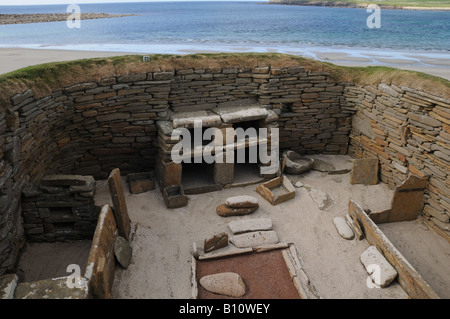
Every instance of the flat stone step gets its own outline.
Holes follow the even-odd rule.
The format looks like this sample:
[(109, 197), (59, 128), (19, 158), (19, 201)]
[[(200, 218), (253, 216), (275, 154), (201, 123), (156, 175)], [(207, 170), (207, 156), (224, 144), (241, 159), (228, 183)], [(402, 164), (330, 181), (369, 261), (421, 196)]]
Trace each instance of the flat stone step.
[(265, 119), (269, 114), (266, 109), (259, 106), (241, 106), (239, 107), (221, 107), (214, 110), (214, 112), (218, 114), (225, 123), (232, 123), (250, 121), (256, 120)]
[(229, 227), (233, 234), (238, 234), (248, 232), (260, 231), (264, 231), (271, 230), (272, 228), (272, 220), (268, 218), (259, 218), (255, 219), (246, 219), (236, 220), (229, 223)]
[(257, 198), (253, 196), (246, 195), (242, 195), (240, 196), (236, 196), (227, 198), (226, 203), (227, 207), (238, 208), (248, 208), (258, 206), (259, 202)]
[(375, 246), (370, 246), (361, 254), (360, 259), (361, 262), (364, 266), (370, 277), (374, 283), (382, 288), (386, 287), (397, 277), (397, 272), (394, 268), (378, 250)]
[(258, 246), (262, 245), (275, 244), (279, 242), (278, 234), (274, 231), (257, 231), (255, 232), (251, 232), (235, 235), (230, 238), (230, 242), (235, 246), (239, 248), (244, 248)]

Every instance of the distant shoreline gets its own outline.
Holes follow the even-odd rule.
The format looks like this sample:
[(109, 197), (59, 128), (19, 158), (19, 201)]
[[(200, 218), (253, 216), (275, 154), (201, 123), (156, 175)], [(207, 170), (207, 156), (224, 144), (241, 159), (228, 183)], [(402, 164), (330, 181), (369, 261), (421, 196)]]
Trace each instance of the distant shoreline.
[[(71, 14), (65, 13), (44, 13), (42, 14), (0, 14), (0, 25), (22, 24), (33, 23), (40, 23), (51, 22), (66, 21)], [(134, 16), (136, 14), (117, 14), (95, 13), (80, 13), (80, 19), (83, 20), (96, 19), (113, 18), (130, 16)]]
[(361, 8), (366, 9), (369, 4), (377, 4), (381, 9), (398, 10), (411, 10), (434, 11), (450, 11), (450, 7), (428, 7), (408, 6), (386, 5), (370, 1), (363, 3), (358, 3), (343, 1), (334, 1), (300, 0), (296, 1), (284, 0), (270, 0), (264, 4), (285, 5), (308, 6), (336, 7), (341, 8)]

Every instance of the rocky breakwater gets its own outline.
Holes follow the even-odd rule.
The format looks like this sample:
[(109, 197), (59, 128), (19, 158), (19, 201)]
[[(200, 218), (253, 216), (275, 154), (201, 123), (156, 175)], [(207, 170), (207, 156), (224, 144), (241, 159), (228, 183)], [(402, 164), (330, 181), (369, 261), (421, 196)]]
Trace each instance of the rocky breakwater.
[[(66, 13), (46, 13), (44, 14), (0, 14), (0, 25), (13, 24), (41, 23), (48, 22), (66, 21), (70, 15)], [(134, 14), (117, 14), (95, 13), (80, 13), (80, 19), (83, 20), (94, 19), (113, 18), (131, 16)]]

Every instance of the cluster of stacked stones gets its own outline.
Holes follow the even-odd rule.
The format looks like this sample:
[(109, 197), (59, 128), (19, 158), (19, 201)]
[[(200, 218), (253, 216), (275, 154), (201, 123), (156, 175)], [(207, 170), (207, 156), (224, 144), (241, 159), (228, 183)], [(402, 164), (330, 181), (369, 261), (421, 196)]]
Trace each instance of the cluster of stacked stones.
[(380, 179), (392, 187), (400, 186), (407, 178), (410, 173), (419, 177), (429, 176), (428, 185), (425, 191), (423, 212), (427, 219), (431, 221), (446, 233), (450, 235), (450, 185), (449, 181), (450, 163), (450, 100), (441, 98), (430, 94), (409, 88), (381, 83), (376, 87), (372, 86), (360, 87), (353, 86), (345, 88), (345, 94), (348, 103), (353, 104), (356, 110), (350, 135), (349, 155), (356, 157), (378, 157), (380, 164)]
[(96, 182), (92, 176), (66, 175), (50, 175), (45, 177), (38, 183), (28, 183), (24, 188), (23, 193), (22, 204), (23, 224), (28, 241), (40, 242), (45, 241), (47, 242), (86, 239), (92, 239), (94, 233), (97, 225), (98, 215), (100, 211), (100, 207), (95, 205), (94, 199)]

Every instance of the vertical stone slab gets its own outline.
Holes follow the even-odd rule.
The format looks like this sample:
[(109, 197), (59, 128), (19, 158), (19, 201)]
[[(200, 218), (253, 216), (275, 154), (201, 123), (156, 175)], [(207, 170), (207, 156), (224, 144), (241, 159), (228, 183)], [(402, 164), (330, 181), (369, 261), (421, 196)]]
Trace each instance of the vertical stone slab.
[(182, 169), (182, 165), (181, 163), (169, 162), (167, 163), (163, 162), (162, 165), (162, 185), (160, 186), (164, 187), (172, 185), (181, 185)]
[(18, 276), (15, 274), (9, 274), (1, 276), (0, 277), (0, 299), (13, 299), (15, 290), (18, 282)]
[(115, 271), (114, 256), (114, 242), (117, 235), (117, 224), (110, 206), (108, 205), (104, 205), (101, 210), (96, 229), (92, 242), (91, 249), (88, 257), (86, 269), (84, 277), (89, 280), (89, 286), (95, 298), (109, 298), (111, 293)]
[(378, 182), (378, 173), (379, 167), (378, 162), (378, 158), (364, 158), (362, 159), (355, 159), (353, 162), (353, 167), (351, 173), (350, 180), (350, 184), (376, 185)]
[(232, 183), (234, 179), (234, 163), (215, 163), (214, 166), (214, 183), (224, 185)]
[(120, 236), (121, 236), (129, 240), (130, 231), (131, 231), (130, 221), (127, 208), (124, 192), (123, 185), (119, 169), (115, 167), (111, 172), (108, 178), (108, 183), (110, 191), (112, 201), (113, 205), (113, 209), (119, 232)]
[(418, 177), (412, 174), (403, 184), (396, 188), (392, 201), (388, 222), (407, 221), (416, 219), (423, 206), (423, 198), (425, 189), (428, 183), (428, 177)]
[(403, 289), (411, 298), (418, 299), (439, 299), (439, 297), (420, 275), (397, 249), (386, 236), (368, 216), (357, 202), (349, 199), (348, 210), (349, 215), (358, 223), (359, 223), (369, 244), (377, 247), (386, 259), (394, 268), (398, 273), (398, 282)]

